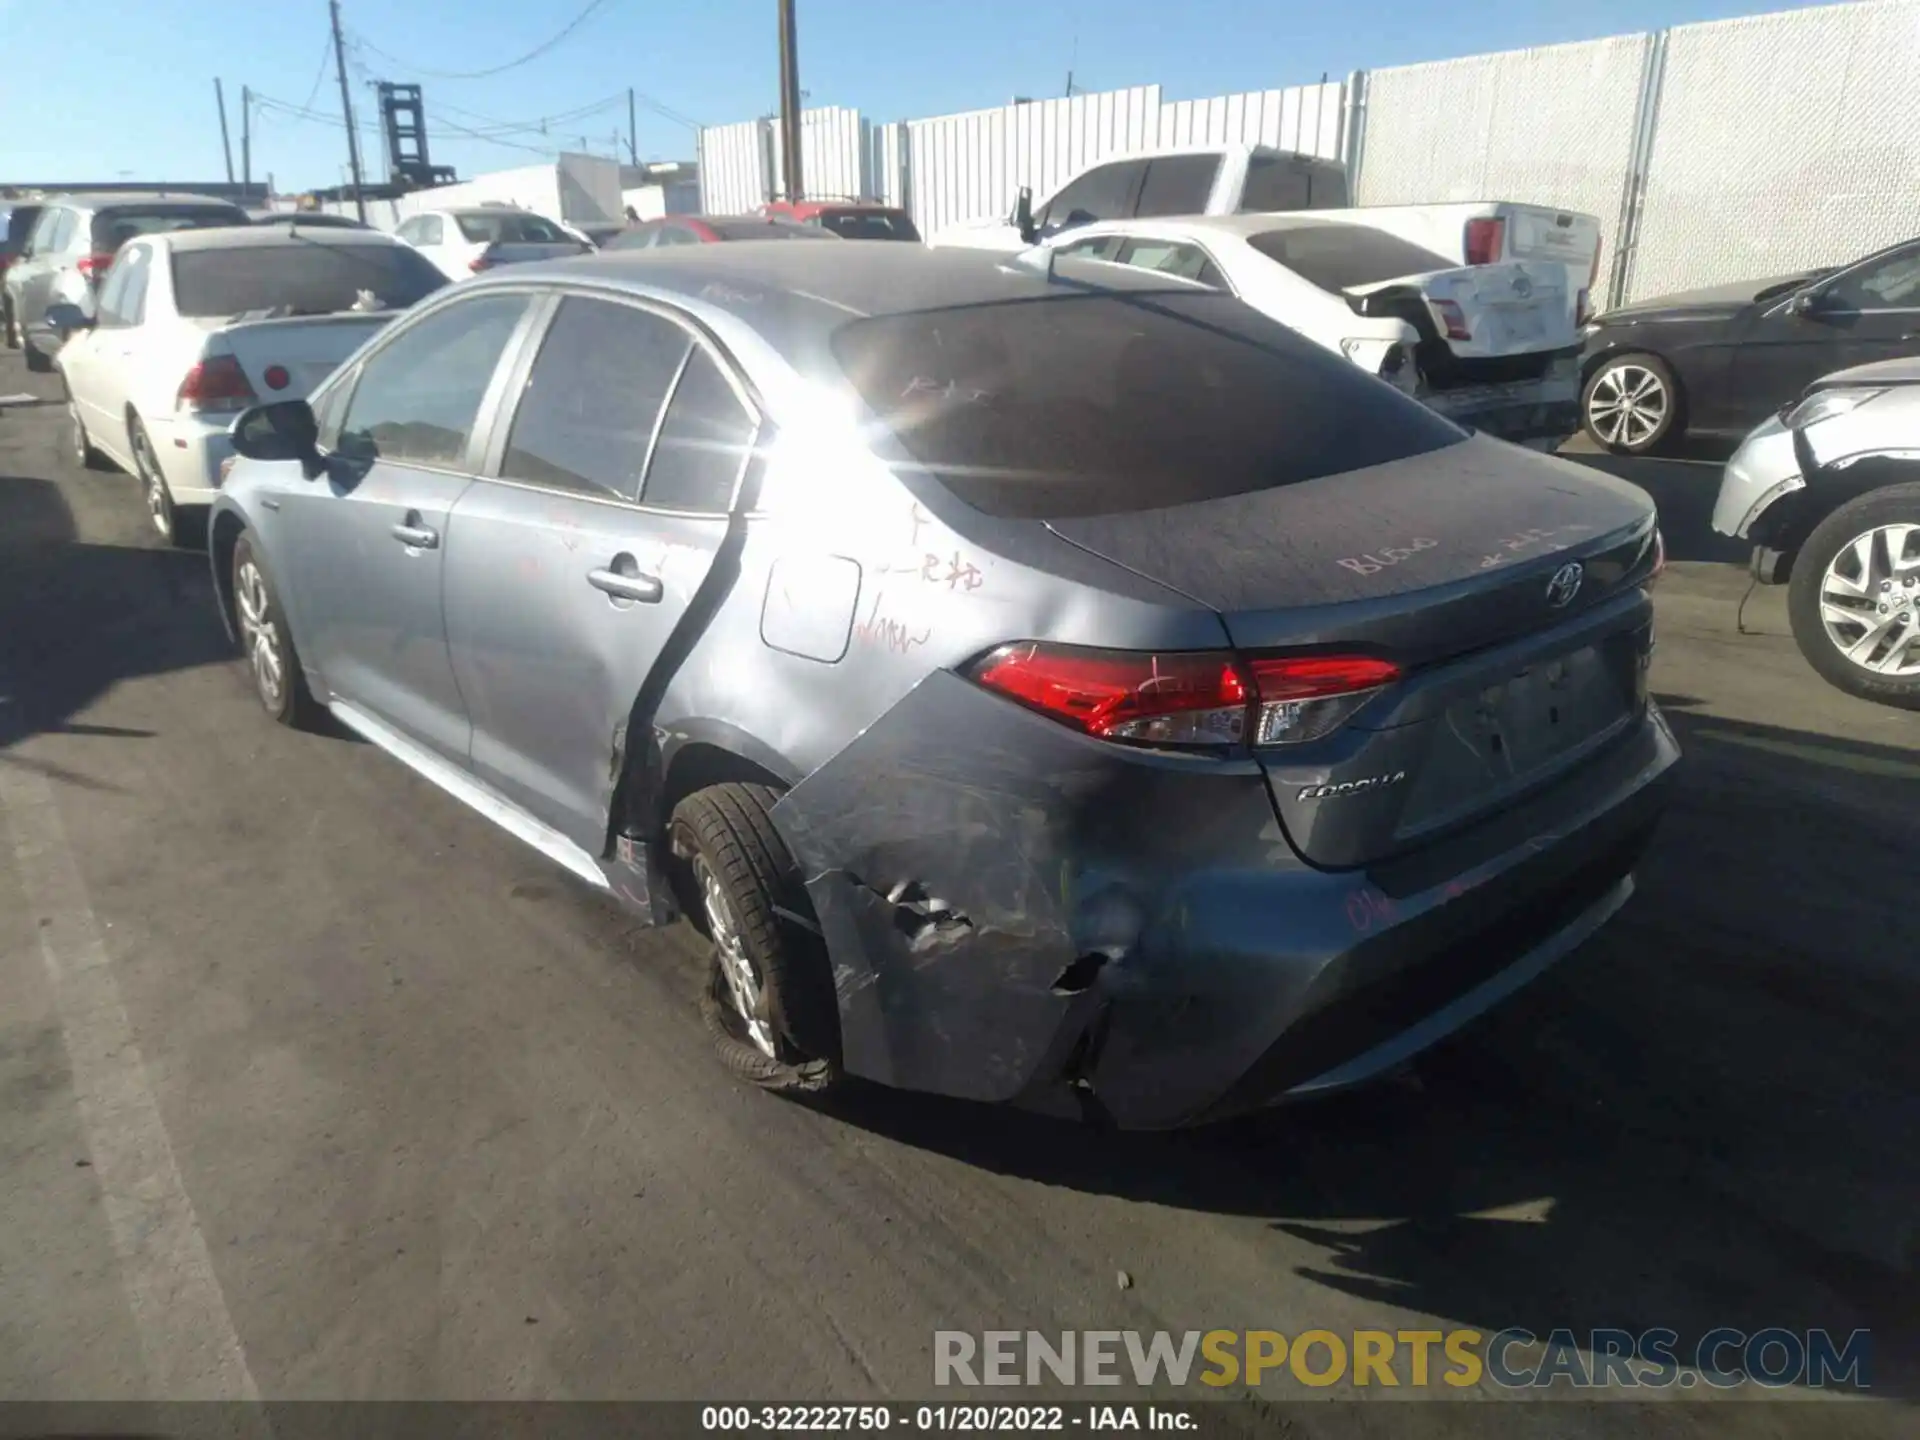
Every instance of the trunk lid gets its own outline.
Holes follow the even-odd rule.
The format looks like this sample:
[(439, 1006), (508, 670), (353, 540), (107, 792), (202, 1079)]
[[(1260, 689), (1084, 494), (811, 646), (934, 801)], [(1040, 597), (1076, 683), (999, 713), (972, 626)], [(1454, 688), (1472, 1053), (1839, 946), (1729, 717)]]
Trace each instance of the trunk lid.
[(1324, 741), (1260, 751), (1282, 824), (1304, 859), (1332, 869), (1367, 864), (1424, 842), (1559, 774), (1628, 725), (1644, 705), (1644, 655), (1651, 612), (1640, 584), (1652, 564), (1654, 507), (1643, 491), (1582, 467), (1477, 436), (1451, 447), (1403, 461), (1261, 492), (1166, 509), (1049, 521), (1060, 538), (1184, 593), (1220, 614), (1233, 644), (1242, 652), (1337, 651), (1379, 655), (1399, 663), (1405, 676)]
[[(1576, 289), (1565, 264), (1506, 261), (1461, 267), (1348, 287), (1343, 293), (1361, 314), (1404, 313), (1411, 304), (1425, 308), (1435, 323), (1431, 327), (1448, 353), (1458, 360), (1492, 359), (1568, 349), (1578, 344)], [(1449, 331), (1449, 320), (1465, 322)]]
[[(305, 397), (376, 332), (395, 319), (396, 311), (351, 311), (322, 316), (300, 316), (208, 323), (207, 354), (230, 353), (237, 359), (256, 395), (264, 402)], [(277, 388), (268, 382), (268, 371), (277, 367), (286, 371), (286, 383)]]

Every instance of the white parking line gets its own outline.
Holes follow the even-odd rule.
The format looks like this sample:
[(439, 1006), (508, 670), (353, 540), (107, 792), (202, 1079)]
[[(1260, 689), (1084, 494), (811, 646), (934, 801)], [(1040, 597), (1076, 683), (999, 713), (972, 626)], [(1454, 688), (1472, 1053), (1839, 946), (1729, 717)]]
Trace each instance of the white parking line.
[(255, 1400), (259, 1398), (171, 1148), (80, 873), (69, 849), (51, 788), (43, 777), (0, 758), (0, 817), (10, 832), (22, 890), (37, 924), (45, 966), (60, 1017), (82, 1124), (155, 1400)]

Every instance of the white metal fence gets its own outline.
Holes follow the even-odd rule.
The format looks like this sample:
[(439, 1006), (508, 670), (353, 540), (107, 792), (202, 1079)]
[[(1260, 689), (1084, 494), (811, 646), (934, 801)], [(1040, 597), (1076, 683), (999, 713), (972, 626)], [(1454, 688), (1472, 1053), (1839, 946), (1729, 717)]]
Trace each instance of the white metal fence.
[[(868, 195), (908, 207), (924, 234), (954, 223), (1004, 214), (1021, 184), (1040, 198), (1083, 166), (1115, 154), (1175, 145), (1256, 141), (1348, 162), (1359, 201), (1370, 204), (1497, 198), (1580, 210), (1600, 217), (1605, 238), (1598, 298), (1618, 302), (1678, 288), (1839, 262), (1920, 231), (1920, 0), (1873, 0), (1359, 74), (1337, 82), (1170, 103), (1155, 85), (875, 126), (839, 106), (803, 115), (804, 177), (810, 195)], [(761, 119), (700, 132), (702, 206), (714, 212), (750, 210), (780, 191), (777, 126)]]

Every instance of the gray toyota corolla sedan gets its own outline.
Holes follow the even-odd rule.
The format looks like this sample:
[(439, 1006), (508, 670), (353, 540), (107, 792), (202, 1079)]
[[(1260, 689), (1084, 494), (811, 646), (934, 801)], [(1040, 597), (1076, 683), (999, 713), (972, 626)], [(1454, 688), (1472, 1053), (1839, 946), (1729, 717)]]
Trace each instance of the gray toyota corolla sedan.
[(211, 517), (210, 556), (226, 614), (268, 713), (294, 723), (321, 709), (571, 871), (656, 922), (687, 909), (714, 944), (705, 1015), (729, 1067), (768, 1088), (815, 1093), (852, 1077), (1143, 1127), (1181, 1126), (1386, 1071), (1533, 977), (1615, 914), (1663, 803), (1678, 750), (1646, 687), (1661, 540), (1645, 494), (1593, 472), (1468, 433), (1226, 295), (1153, 273), (918, 248), (738, 244), (515, 266), (432, 296), (369, 343), (306, 401), (260, 407), (235, 422), (237, 461)]

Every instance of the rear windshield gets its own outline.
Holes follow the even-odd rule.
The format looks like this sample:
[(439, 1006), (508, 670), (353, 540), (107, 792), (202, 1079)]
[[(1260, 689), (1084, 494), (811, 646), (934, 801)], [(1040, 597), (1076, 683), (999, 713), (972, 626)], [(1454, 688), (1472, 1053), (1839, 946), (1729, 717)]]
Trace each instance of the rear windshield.
[(579, 243), (555, 224), (541, 216), (515, 212), (458, 215), (455, 220), (463, 236), (468, 242), (503, 243)]
[(802, 239), (825, 239), (831, 236), (813, 228), (778, 219), (744, 219), (740, 220), (710, 220), (705, 222), (723, 241)]
[(322, 315), (360, 308), (367, 311), (406, 308), (448, 282), (436, 266), (411, 248), (395, 244), (356, 244), (330, 239), (309, 244), (261, 245), (175, 254), (172, 267), (177, 307), (182, 316), (228, 318), (240, 315)]
[(964, 502), (990, 515), (1012, 518), (1061, 518), (1152, 509), (1273, 488), (1425, 453), (1461, 441), (1467, 433), (1350, 363), (1224, 295), (1103, 292), (880, 316), (849, 322), (831, 342), (843, 371), (912, 457)]
[(239, 207), (161, 203), (137, 207), (106, 209), (95, 214), (92, 224), (91, 240), (96, 253), (113, 254), (127, 241), (140, 235), (183, 230), (252, 225), (247, 213)]
[(289, 227), (347, 229), (364, 230), (370, 228), (353, 218), (324, 212), (311, 213), (300, 212), (273, 215), (259, 218), (254, 223), (264, 225), (285, 225)]
[(1381, 231), (1358, 225), (1320, 224), (1289, 227), (1249, 237), (1249, 245), (1324, 290), (1335, 291), (1428, 272), (1459, 268), (1459, 262)]
[(1323, 163), (1291, 155), (1256, 153), (1249, 160), (1240, 207), (1241, 213), (1262, 213), (1341, 208), (1348, 204), (1345, 174), (1337, 162)]
[(919, 241), (921, 237), (910, 219), (903, 211), (825, 211), (818, 218), (818, 224), (845, 239)]

